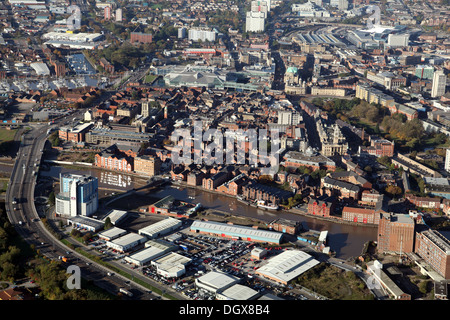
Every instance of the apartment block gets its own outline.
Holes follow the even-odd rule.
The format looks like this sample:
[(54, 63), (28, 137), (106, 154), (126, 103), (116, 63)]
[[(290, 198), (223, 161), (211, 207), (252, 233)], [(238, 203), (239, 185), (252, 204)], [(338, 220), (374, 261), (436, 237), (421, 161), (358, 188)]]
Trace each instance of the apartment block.
[(130, 40), (133, 44), (134, 42), (147, 43), (151, 43), (152, 41), (152, 34), (148, 34), (139, 32), (131, 32), (131, 38)]
[(415, 252), (429, 264), (432, 268), (446, 279), (450, 279), (450, 240), (445, 237), (439, 232), (434, 230), (429, 229), (424, 231), (416, 233), (416, 245)]
[(135, 157), (134, 160), (134, 170), (136, 173), (143, 174), (150, 177), (157, 175), (160, 172), (161, 162), (159, 158), (151, 156), (147, 156), (143, 155), (144, 156)]
[(409, 253), (414, 252), (415, 224), (415, 220), (408, 215), (403, 214), (383, 213), (380, 216), (378, 227), (377, 248), (379, 252), (396, 253)]

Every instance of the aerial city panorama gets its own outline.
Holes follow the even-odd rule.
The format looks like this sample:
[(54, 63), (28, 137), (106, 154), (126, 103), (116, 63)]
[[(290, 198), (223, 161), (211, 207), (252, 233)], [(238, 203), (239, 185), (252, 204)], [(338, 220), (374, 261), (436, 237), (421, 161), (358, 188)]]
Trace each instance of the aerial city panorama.
[(375, 304), (395, 300), (448, 300), (450, 265), (450, 0), (1, 0), (0, 5), (0, 300), (59, 301), (92, 300), (113, 302), (151, 299), (149, 306), (160, 304), (172, 316), (204, 318), (274, 317), (286, 307), (296, 310), (314, 301), (318, 307), (337, 300), (370, 301)]

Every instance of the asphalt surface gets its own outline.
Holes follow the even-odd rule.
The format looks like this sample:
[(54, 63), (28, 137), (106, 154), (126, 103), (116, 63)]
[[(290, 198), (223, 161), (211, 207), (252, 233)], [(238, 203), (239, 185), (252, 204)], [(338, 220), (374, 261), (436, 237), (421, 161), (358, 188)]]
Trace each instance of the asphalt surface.
[[(36, 180), (37, 165), (41, 162), (44, 146), (47, 136), (48, 125), (30, 125), (31, 130), (24, 134), (11, 175), (10, 182), (5, 197), (7, 214), (10, 221), (20, 236), (31, 245), (40, 250), (41, 254), (53, 260), (58, 260), (59, 256), (69, 256), (70, 264), (79, 266), (83, 279), (92, 280), (96, 285), (116, 295), (121, 287), (133, 292), (133, 299), (148, 300), (155, 298), (156, 294), (148, 292), (148, 289), (130, 281), (126, 278), (116, 274), (109, 276), (110, 270), (75, 252), (54, 237), (45, 227), (39, 217), (34, 204), (34, 191)], [(80, 115), (81, 111), (70, 116), (56, 121), (51, 127), (56, 127)], [(12, 204), (14, 197), (19, 200), (17, 204)], [(158, 287), (148, 279), (144, 279), (153, 286)], [(74, 240), (67, 238), (78, 245)], [(164, 288), (169, 293), (170, 289)]]

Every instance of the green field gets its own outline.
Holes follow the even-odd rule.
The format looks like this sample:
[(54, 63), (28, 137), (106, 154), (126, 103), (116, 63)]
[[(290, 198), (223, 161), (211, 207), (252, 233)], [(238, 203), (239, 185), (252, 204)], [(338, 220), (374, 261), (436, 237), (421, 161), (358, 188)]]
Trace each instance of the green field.
[(15, 133), (17, 132), (17, 129), (12, 130), (8, 130), (4, 128), (0, 128), (0, 142), (9, 141), (14, 140)]
[(144, 83), (150, 83), (154, 81), (158, 76), (157, 75), (153, 75), (149, 74), (150, 75), (146, 75), (144, 81)]

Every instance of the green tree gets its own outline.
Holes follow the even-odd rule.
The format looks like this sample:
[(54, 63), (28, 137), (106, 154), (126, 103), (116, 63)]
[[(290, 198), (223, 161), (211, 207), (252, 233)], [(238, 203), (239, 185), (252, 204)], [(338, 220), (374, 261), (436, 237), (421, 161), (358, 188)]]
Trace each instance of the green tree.
[(55, 195), (54, 191), (51, 191), (48, 198), (48, 203), (52, 206), (56, 205), (55, 204)]
[(107, 230), (113, 227), (113, 225), (110, 218), (108, 216), (105, 220), (104, 229)]

